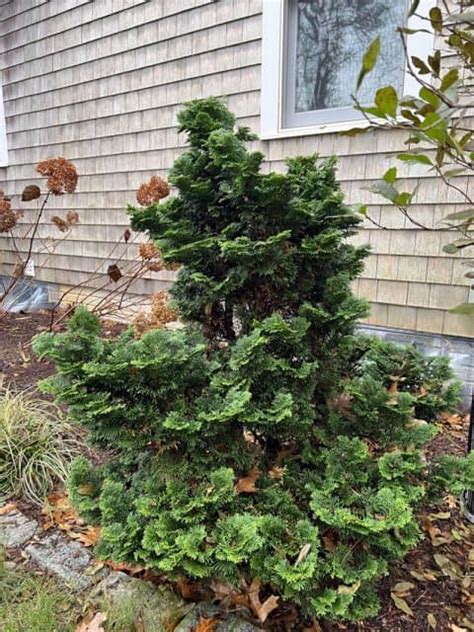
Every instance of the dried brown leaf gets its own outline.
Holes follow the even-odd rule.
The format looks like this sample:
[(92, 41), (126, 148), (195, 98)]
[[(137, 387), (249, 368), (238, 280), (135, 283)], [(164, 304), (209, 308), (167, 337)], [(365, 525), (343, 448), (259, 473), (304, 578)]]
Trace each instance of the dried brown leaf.
[(105, 632), (103, 625), (107, 618), (105, 614), (101, 612), (97, 612), (92, 618), (93, 619), (88, 618), (84, 619), (76, 628), (76, 632)]
[(305, 560), (309, 553), (311, 549), (311, 545), (312, 544), (308, 543), (302, 547), (296, 560), (294, 565), (295, 567)]
[(194, 632), (212, 632), (219, 621), (214, 618), (206, 618), (201, 616), (201, 617), (197, 625), (194, 629)]
[(34, 200), (40, 197), (41, 193), (39, 186), (35, 185), (28, 185), (23, 189), (21, 200), (25, 202)]
[(268, 472), (268, 476), (273, 479), (279, 480), (283, 480), (286, 468), (277, 466), (273, 466)]
[(262, 603), (260, 600), (259, 594), (261, 586), (261, 581), (257, 578), (255, 578), (248, 589), (248, 596), (251, 609), (258, 618), (261, 623), (264, 623), (272, 611), (278, 608), (279, 597), (275, 595), (270, 596)]
[(260, 475), (260, 471), (257, 466), (254, 466), (246, 476), (242, 478), (237, 481), (234, 488), (237, 494), (246, 493), (255, 493), (257, 490), (256, 486), (256, 482)]
[(9, 503), (1, 507), (0, 508), (0, 515), (4, 515), (9, 513), (13, 511), (17, 508), (15, 503)]
[(441, 554), (436, 554), (433, 556), (436, 563), (444, 574), (448, 576), (454, 580), (459, 580), (463, 578), (464, 574), (462, 570), (458, 564), (446, 556)]
[(118, 282), (123, 275), (120, 269), (117, 264), (110, 264), (107, 269), (107, 273), (110, 279), (114, 282)]

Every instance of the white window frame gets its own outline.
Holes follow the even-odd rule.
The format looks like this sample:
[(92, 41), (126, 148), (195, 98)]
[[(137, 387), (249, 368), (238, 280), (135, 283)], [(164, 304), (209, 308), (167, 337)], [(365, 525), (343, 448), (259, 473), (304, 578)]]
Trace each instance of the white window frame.
[[(287, 25), (289, 0), (263, 0), (262, 31), (262, 76), (261, 99), (261, 140), (277, 138), (336, 132), (350, 129), (355, 126), (363, 127), (369, 124), (355, 109), (350, 120), (331, 122), (330, 113), (335, 111), (328, 108), (328, 121), (324, 123), (310, 124), (298, 127), (291, 127), (285, 124), (285, 114), (284, 109), (286, 97), (284, 92), (286, 55)], [(408, 28), (414, 29), (421, 28), (431, 32), (411, 35), (407, 38), (408, 55), (424, 58), (434, 47), (434, 34), (429, 26), (430, 22), (413, 15), (408, 22)], [(420, 87), (406, 68), (403, 83), (404, 95), (417, 95)], [(417, 12), (423, 16), (427, 16), (431, 8), (436, 5), (436, 0), (421, 0)]]
[(0, 168), (8, 166), (8, 159), (7, 142), (5, 121), (4, 106), (3, 101), (2, 78), (1, 71), (0, 73)]

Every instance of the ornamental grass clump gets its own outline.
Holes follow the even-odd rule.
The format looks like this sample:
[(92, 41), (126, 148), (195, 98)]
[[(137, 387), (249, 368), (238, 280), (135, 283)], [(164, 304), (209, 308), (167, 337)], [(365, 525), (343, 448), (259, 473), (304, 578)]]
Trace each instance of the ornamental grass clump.
[[(94, 445), (114, 450), (113, 458), (99, 467), (83, 459), (74, 463), (69, 478), (70, 497), (86, 520), (102, 525), (98, 554), (106, 559), (143, 565), (171, 578), (192, 577), (229, 592), (252, 586), (253, 602), (273, 596), (261, 618), (285, 599), (297, 604), (305, 618), (360, 619), (377, 612), (376, 584), (393, 560), (402, 557), (421, 537), (415, 513), (430, 491), (431, 466), (424, 457), (423, 447), (437, 431), (431, 421), (445, 402), (436, 402), (421, 420), (413, 413), (431, 386), (410, 377), (413, 388), (390, 386), (397, 367), (383, 365), (383, 356), (353, 334), (357, 321), (367, 313), (367, 305), (351, 293), (351, 282), (361, 273), (368, 250), (348, 243), (360, 221), (345, 202), (335, 175), (335, 160), (309, 156), (288, 160), (286, 173), (261, 173), (263, 155), (245, 148), (254, 137), (246, 128), (235, 129), (235, 118), (219, 100), (192, 101), (179, 115), (180, 130), (187, 134), (189, 148), (175, 163), (168, 179), (178, 194), (161, 203), (130, 210), (133, 229), (148, 232), (165, 263), (180, 268), (170, 294), (184, 324), (180, 330), (153, 329), (137, 337), (132, 328), (115, 340), (103, 338), (99, 319), (78, 308), (64, 334), (44, 334), (36, 340), (36, 352), (55, 361), (58, 373), (43, 386), (70, 406), (71, 415), (88, 428)], [(470, 469), (467, 461), (450, 460), (449, 471), (462, 487), (462, 475)], [(444, 489), (443, 467), (437, 464), (436, 489)]]
[(73, 429), (56, 406), (37, 397), (32, 392), (21, 392), (6, 388), (0, 388), (0, 502), (13, 498), (23, 498), (42, 505), (47, 494), (57, 484), (65, 481), (68, 463), (80, 452), (80, 444)]

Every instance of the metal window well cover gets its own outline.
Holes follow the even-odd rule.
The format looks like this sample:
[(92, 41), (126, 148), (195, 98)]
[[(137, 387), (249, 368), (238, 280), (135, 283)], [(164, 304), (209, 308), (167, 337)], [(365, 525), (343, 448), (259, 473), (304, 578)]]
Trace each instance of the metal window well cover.
[[(45, 309), (51, 309), (54, 305), (54, 301), (51, 300), (51, 286), (48, 284), (30, 280), (31, 279), (20, 279), (15, 285), (5, 298), (1, 306), (4, 311), (12, 313), (27, 313)], [(0, 295), (8, 286), (12, 278), (2, 276), (0, 279)]]

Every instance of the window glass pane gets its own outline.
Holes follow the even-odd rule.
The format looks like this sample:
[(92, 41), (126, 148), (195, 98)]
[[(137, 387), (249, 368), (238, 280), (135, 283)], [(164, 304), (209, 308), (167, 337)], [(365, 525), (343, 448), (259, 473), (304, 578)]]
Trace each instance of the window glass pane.
[(351, 106), (357, 78), (364, 53), (370, 43), (377, 35), (381, 35), (382, 45), (381, 52), (375, 68), (365, 79), (359, 94), (359, 100), (363, 103), (372, 102), (375, 90), (384, 85), (401, 86), (404, 70), (404, 55), (402, 41), (395, 29), (405, 22), (407, 6), (405, 0), (393, 0), (390, 4), (384, 0), (297, 0), (296, 23), (295, 112), (302, 112)]

